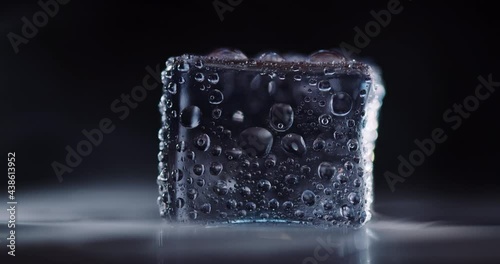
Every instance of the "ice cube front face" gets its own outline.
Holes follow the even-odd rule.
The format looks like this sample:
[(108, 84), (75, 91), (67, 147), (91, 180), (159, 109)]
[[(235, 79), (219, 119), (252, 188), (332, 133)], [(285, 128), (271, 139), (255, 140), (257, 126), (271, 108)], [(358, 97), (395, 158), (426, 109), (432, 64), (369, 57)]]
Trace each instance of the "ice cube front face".
[(162, 116), (162, 126), (159, 132), (160, 145), (158, 182), (160, 195), (158, 201), (161, 216), (177, 222), (218, 223), (274, 222), (309, 224), (324, 226), (342, 226), (359, 227), (369, 220), (372, 200), (372, 166), (374, 145), (377, 134), (377, 116), (384, 92), (378, 75), (366, 64), (324, 54), (301, 61), (287, 61), (273, 53), (251, 61), (242, 56), (194, 56), (186, 55), (169, 59), (162, 75), (164, 86), (159, 108)]

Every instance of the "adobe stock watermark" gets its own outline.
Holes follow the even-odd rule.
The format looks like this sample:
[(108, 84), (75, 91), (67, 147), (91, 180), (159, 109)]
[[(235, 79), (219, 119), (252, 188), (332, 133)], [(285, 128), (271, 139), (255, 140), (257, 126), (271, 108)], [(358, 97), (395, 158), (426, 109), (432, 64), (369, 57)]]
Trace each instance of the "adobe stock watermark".
[(317, 264), (325, 261), (329, 259), (333, 255), (338, 255), (341, 245), (337, 239), (332, 238), (329, 234), (325, 239), (319, 236), (316, 240), (319, 244), (314, 248), (312, 256), (303, 259), (302, 264)]
[(401, 4), (399, 0), (389, 0), (386, 9), (382, 9), (377, 12), (375, 10), (371, 10), (370, 13), (373, 19), (369, 21), (365, 24), (363, 28), (357, 26), (353, 28), (355, 33), (352, 44), (344, 41), (339, 44), (340, 50), (345, 58), (352, 58), (353, 54), (358, 54), (371, 43), (371, 40), (376, 37), (381, 33), (382, 28), (386, 28), (392, 20), (393, 16), (401, 13), (404, 9), (403, 5)]
[(224, 21), (224, 13), (229, 12), (231, 12), (244, 1), (242, 0), (214, 0), (212, 3), (215, 10), (221, 22)]
[(28, 44), (30, 40), (37, 36), (39, 32), (39, 30), (47, 25), (49, 21), (49, 18), (53, 18), (59, 13), (61, 5), (67, 5), (71, 0), (39, 0), (38, 3), (41, 9), (33, 14), (31, 20), (24, 16), (20, 19), (23, 23), (21, 30), (20, 35), (13, 32), (8, 32), (7, 37), (16, 55), (19, 53), (19, 48), (21, 44)]
[[(67, 145), (64, 149), (68, 152), (63, 162), (53, 161), (51, 165), (59, 181), (63, 181), (63, 175), (67, 173), (71, 173), (74, 169), (82, 163), (84, 157), (89, 156), (93, 151), (97, 147), (103, 142), (105, 135), (113, 132), (116, 128), (112, 119), (105, 117), (100, 120), (97, 127), (89, 130), (83, 128), (82, 132), (83, 138), (74, 146)], [(160, 63), (154, 68), (147, 66), (145, 69), (147, 73), (142, 80), (142, 85), (138, 85), (132, 88), (129, 94), (121, 94), (119, 98), (112, 101), (110, 105), (110, 109), (112, 113), (116, 114), (118, 119), (122, 121), (129, 117), (131, 110), (136, 109), (140, 102), (144, 101), (147, 97), (149, 92), (157, 88), (162, 83), (160, 75), (161, 74)]]
[(322, 234), (316, 238), (317, 245), (315, 246), (311, 255), (303, 259), (301, 263), (306, 264), (335, 263), (367, 263), (364, 261), (368, 260), (370, 245), (369, 231), (363, 228), (363, 229), (345, 231), (347, 230), (336, 230), (340, 232), (330, 232), (324, 236)]
[[(398, 164), (397, 174), (390, 171), (385, 171), (384, 176), (388, 185), (392, 192), (394, 192), (396, 184), (404, 181), (414, 173), (416, 168), (424, 163), (427, 158), (435, 153), (437, 144), (443, 143), (449, 138), (445, 128), (438, 127), (432, 130), (430, 137), (421, 140), (417, 139), (414, 140), (416, 148), (405, 157), (398, 155), (399, 166)], [(492, 74), (489, 74), (486, 78), (482, 76), (478, 77), (479, 83), (476, 87), (473, 94), (466, 97), (461, 104), (454, 104), (443, 113), (443, 120), (453, 132), (462, 126), (464, 120), (469, 118), (479, 107), (482, 101), (486, 100), (494, 93), (496, 88), (500, 87), (500, 82), (495, 82), (492, 78)]]

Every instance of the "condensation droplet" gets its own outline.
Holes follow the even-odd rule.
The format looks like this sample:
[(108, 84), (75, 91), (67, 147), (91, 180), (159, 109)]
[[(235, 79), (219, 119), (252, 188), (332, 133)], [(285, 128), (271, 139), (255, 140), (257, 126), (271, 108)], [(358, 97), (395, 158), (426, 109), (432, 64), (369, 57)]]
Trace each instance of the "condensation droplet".
[(290, 154), (294, 155), (295, 156), (302, 157), (306, 152), (306, 145), (304, 140), (302, 136), (298, 135), (299, 134), (290, 133), (283, 137), (281, 141), (281, 145), (284, 150)]
[(232, 116), (232, 120), (236, 122), (239, 122), (240, 123), (244, 121), (244, 116), (243, 112), (238, 110), (239, 111), (234, 112)]
[(324, 140), (320, 138), (317, 138), (313, 143), (313, 150), (318, 151), (324, 149), (324, 148), (326, 144)]
[(202, 60), (197, 60), (196, 62), (195, 60), (194, 66), (199, 69), (203, 68), (204, 64)]
[(205, 168), (204, 170), (204, 165), (202, 164), (195, 164), (192, 169), (194, 174), (198, 176), (201, 176), (204, 172)]
[(180, 124), (189, 129), (191, 129), (197, 127), (200, 123), (202, 114), (201, 109), (196, 106), (188, 106), (181, 111), (180, 118)]
[(216, 176), (217, 176), (221, 173), (223, 169), (223, 165), (221, 163), (217, 162), (212, 162), (209, 169), (211, 175)]
[(278, 103), (273, 105), (270, 110), (270, 126), (277, 131), (282, 132), (287, 130), (292, 126), (294, 119), (294, 114), (293, 110), (291, 106), (287, 104)]
[(246, 60), (248, 59), (246, 55), (241, 51), (237, 49), (221, 48), (220, 48), (213, 51), (206, 56), (211, 57), (212, 57), (220, 59), (242, 60)]
[(185, 203), (184, 199), (180, 198), (177, 198), (176, 203), (176, 207), (179, 208), (183, 208), (185, 204)]
[(301, 198), (301, 200), (308, 206), (313, 206), (315, 204), (316, 200), (315, 195), (312, 191), (308, 190), (306, 190), (302, 193)]
[(350, 139), (349, 141), (348, 139), (347, 146), (349, 151), (353, 152), (358, 150), (359, 148), (359, 144), (357, 140), (355, 139)]
[(198, 192), (195, 188), (191, 188), (187, 190), (187, 195), (189, 199), (194, 200), (198, 197)]
[(211, 73), (207, 75), (207, 78), (208, 82), (215, 85), (216, 84), (219, 82), (219, 75), (216, 73)]
[(259, 127), (252, 127), (248, 128), (241, 132), (238, 138), (238, 144), (247, 155), (251, 157), (263, 157), (269, 154), (269, 152), (273, 143), (273, 137), (271, 133), (266, 129)]
[(227, 181), (220, 180), (219, 179), (213, 187), (213, 191), (218, 195), (225, 195), (229, 192), (229, 188), (226, 182)]
[(346, 175), (344, 174), (346, 173), (338, 173), (337, 176), (338, 183), (339, 182), (342, 184), (346, 183), (348, 179)]
[(276, 164), (276, 156), (272, 155), (269, 155), (266, 159), (264, 163), (264, 164), (267, 168), (271, 168), (275, 166)]
[(323, 92), (326, 92), (330, 90), (331, 89), (331, 85), (329, 81), (327, 80), (322, 80), (318, 82), (318, 89)]
[(336, 168), (335, 167), (332, 163), (328, 162), (323, 162), (319, 164), (318, 169), (318, 174), (320, 178), (325, 179), (330, 179), (334, 176), (336, 172)]
[(214, 119), (218, 119), (220, 118), (222, 114), (222, 110), (218, 108), (216, 108), (212, 110), (212, 116)]
[(326, 210), (332, 210), (334, 207), (334, 205), (332, 201), (330, 200), (328, 200), (324, 202), (323, 205), (323, 209)]
[(265, 192), (269, 191), (271, 188), (271, 184), (268, 180), (262, 179), (258, 182), (257, 186), (259, 189)]
[(358, 194), (354, 192), (351, 192), (348, 196), (348, 200), (354, 205), (356, 205), (360, 203), (360, 199)]
[(242, 155), (242, 150), (238, 148), (232, 148), (232, 149), (225, 151), (225, 154), (229, 161), (230, 160), (239, 160)]
[(287, 174), (289, 175), (285, 176), (285, 183), (289, 185), (295, 185), (299, 183), (299, 177), (297, 175), (293, 174)]
[(208, 149), (210, 145), (210, 137), (206, 134), (201, 134), (194, 139), (194, 144), (197, 149), (204, 151), (208, 150)]
[(211, 149), (211, 154), (214, 156), (220, 156), (222, 152), (222, 147), (218, 146), (214, 146), (212, 150)]
[(318, 120), (320, 125), (326, 127), (327, 127), (331, 124), (333, 120), (331, 116), (328, 114), (324, 114), (320, 116), (319, 116)]
[(209, 214), (211, 212), (212, 208), (210, 203), (206, 203), (204, 204), (200, 207), (200, 211), (206, 214)]
[(205, 78), (203, 74), (204, 73), (199, 72), (195, 74), (194, 79), (198, 82), (203, 82)]
[(352, 119), (348, 119), (346, 122), (347, 126), (351, 128), (355, 126), (355, 121)]
[(177, 84), (173, 82), (171, 82), (167, 84), (167, 91), (171, 94), (176, 94), (177, 92)]
[(347, 205), (343, 205), (341, 208), (341, 214), (345, 219), (352, 220), (354, 219), (354, 212), (352, 208), (351, 208)]
[(319, 50), (319, 51), (312, 53), (314, 54), (309, 55), (308, 59), (310, 62), (323, 63), (328, 63), (337, 62), (343, 60), (344, 60), (344, 56), (340, 53), (336, 51), (332, 50)]
[(171, 176), (173, 180), (177, 182), (182, 180), (183, 176), (183, 172), (182, 171), (178, 169), (175, 169), (171, 171)]
[(354, 165), (351, 161), (346, 161), (344, 164), (344, 168), (349, 171), (353, 169)]
[(258, 56), (257, 57), (258, 60), (266, 61), (279, 62), (284, 61), (284, 58), (280, 56), (280, 55), (275, 52), (267, 52), (263, 53)]
[(275, 210), (279, 208), (279, 202), (278, 200), (273, 198), (273, 200), (272, 198), (269, 202), (269, 208), (273, 210)]
[(211, 104), (220, 104), (224, 99), (224, 97), (221, 91), (217, 89), (212, 89), (214, 90), (211, 90), (208, 96), (210, 105)]
[(333, 133), (334, 139), (339, 140), (343, 139), (344, 135), (343, 133), (339, 131), (336, 131)]
[(333, 93), (331, 101), (332, 113), (337, 116), (344, 116), (348, 114), (351, 110), (352, 106), (352, 100), (350, 96), (347, 93), (343, 92), (338, 92), (334, 94)]

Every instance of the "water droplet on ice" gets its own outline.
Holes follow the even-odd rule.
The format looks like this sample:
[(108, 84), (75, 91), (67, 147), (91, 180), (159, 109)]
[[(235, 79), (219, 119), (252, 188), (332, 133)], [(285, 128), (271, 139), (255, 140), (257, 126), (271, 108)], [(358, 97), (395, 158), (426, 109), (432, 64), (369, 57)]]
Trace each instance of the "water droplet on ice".
[(359, 195), (357, 193), (353, 192), (351, 192), (348, 196), (348, 200), (354, 205), (355, 205), (359, 204), (360, 200)]
[(271, 133), (266, 129), (259, 127), (252, 127), (246, 129), (240, 133), (238, 140), (239, 145), (245, 153), (251, 157), (263, 157), (269, 154), (273, 141), (273, 137)]
[(259, 189), (265, 192), (269, 191), (271, 188), (271, 184), (268, 180), (262, 179), (258, 182), (257, 186)]
[(227, 185), (226, 181), (220, 180), (218, 181), (217, 181), (213, 188), (213, 191), (218, 195), (226, 195), (228, 193), (229, 189), (228, 185)]
[(209, 214), (210, 213), (212, 208), (211, 209), (211, 205), (210, 203), (206, 203), (204, 204), (200, 207), (200, 211), (206, 214)]
[(359, 145), (357, 140), (355, 139), (350, 139), (347, 143), (348, 150), (352, 152), (355, 151), (357, 151), (359, 149)]
[(309, 56), (309, 61), (311, 62), (326, 63), (330, 63), (343, 60), (344, 56), (338, 52), (329, 50), (320, 50), (310, 55)]
[(298, 135), (299, 134), (290, 133), (283, 137), (281, 141), (282, 148), (287, 152), (295, 156), (301, 157), (302, 156), (306, 153), (306, 145), (304, 140), (302, 136)]
[(328, 162), (323, 162), (319, 164), (318, 169), (318, 174), (320, 178), (325, 179), (330, 179), (334, 176), (336, 172), (336, 168), (335, 167), (332, 163)]
[(180, 123), (185, 127), (189, 129), (191, 129), (197, 127), (200, 123), (202, 114), (200, 109), (196, 106), (188, 106), (181, 111), (180, 118)]
[(240, 60), (244, 60), (248, 59), (246, 55), (241, 51), (236, 49), (220, 48), (213, 51), (206, 56), (210, 57), (214, 57), (220, 59), (229, 59)]
[(223, 169), (223, 165), (221, 163), (217, 162), (212, 162), (209, 169), (211, 175), (216, 176), (217, 176), (221, 173)]
[(305, 190), (302, 194), (301, 198), (305, 205), (306, 204), (308, 206), (313, 206), (315, 204), (316, 200), (315, 195), (312, 191), (308, 190)]
[(238, 110), (239, 111), (234, 112), (232, 116), (232, 120), (236, 122), (239, 122), (240, 123), (244, 121), (244, 116), (243, 112)]
[(215, 119), (219, 119), (220, 118), (222, 114), (222, 110), (218, 108), (214, 108), (216, 109), (213, 109), (212, 113), (212, 117)]
[(319, 116), (318, 120), (320, 125), (326, 127), (327, 127), (331, 124), (333, 120), (331, 116), (327, 114), (322, 114), (324, 115)]
[(258, 56), (258, 60), (266, 61), (279, 62), (284, 61), (284, 58), (280, 56), (280, 55), (275, 52), (265, 52)]
[(338, 92), (334, 94), (333, 93), (331, 101), (332, 113), (337, 116), (344, 116), (348, 114), (351, 110), (352, 106), (352, 100), (350, 96), (347, 93), (343, 92)]
[(270, 123), (271, 127), (277, 131), (282, 132), (287, 130), (292, 126), (294, 119), (294, 114), (293, 110), (291, 106), (287, 104), (278, 103), (273, 105), (270, 110)]
[(208, 96), (209, 98), (209, 103), (212, 104), (219, 104), (223, 101), (224, 97), (221, 91), (217, 89), (212, 89), (214, 90), (211, 90)]
[(205, 77), (204, 77), (203, 73), (199, 72), (195, 74), (194, 79), (198, 82), (203, 82)]
[(331, 85), (329, 81), (327, 80), (322, 80), (318, 82), (318, 89), (323, 92), (326, 92), (330, 90), (331, 89)]
[(194, 145), (200, 150), (205, 151), (209, 148), (210, 144), (210, 137), (206, 134), (202, 134), (198, 136), (194, 139)]
[(219, 75), (216, 73), (210, 73), (209, 75), (208, 73), (207, 79), (209, 83), (213, 84), (217, 84), (219, 81)]
[(204, 165), (202, 164), (195, 164), (192, 169), (194, 174), (198, 176), (202, 175), (204, 172)]

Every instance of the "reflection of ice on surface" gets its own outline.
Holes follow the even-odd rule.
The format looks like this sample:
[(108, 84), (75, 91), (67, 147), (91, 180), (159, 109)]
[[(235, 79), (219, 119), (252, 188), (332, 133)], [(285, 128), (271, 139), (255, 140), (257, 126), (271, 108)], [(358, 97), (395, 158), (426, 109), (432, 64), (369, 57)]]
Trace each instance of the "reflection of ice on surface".
[[(86, 187), (86, 189), (62, 188), (48, 192), (28, 193), (20, 197), (19, 204), (17, 233), (18, 253), (17, 260), (34, 263), (42, 259), (48, 263), (93, 263), (97, 262), (118, 263), (317, 263), (373, 263), (500, 263), (500, 253), (497, 248), (500, 243), (500, 225), (462, 225), (431, 222), (400, 221), (387, 217), (376, 216), (365, 228), (355, 231), (336, 229), (297, 228), (292, 226), (252, 224), (204, 227), (194, 226), (172, 226), (158, 219), (155, 205), (149, 201), (155, 200), (154, 186), (128, 185), (115, 186), (113, 190), (108, 183), (96, 187)], [(437, 206), (414, 199), (389, 206), (399, 211), (406, 207), (406, 219), (414, 219), (416, 213), (429, 212), (427, 216), (443, 210), (424, 210)], [(457, 219), (467, 219), (473, 211), (464, 209), (467, 205), (461, 202), (459, 206), (446, 208)], [(5, 237), (6, 226), (3, 222), (0, 226), (0, 236)], [(500, 212), (483, 206), (482, 211)], [(498, 215), (490, 214), (490, 219), (499, 219)], [(6, 215), (3, 211), (0, 219), (4, 220)], [(4, 253), (0, 259), (6, 258)]]

